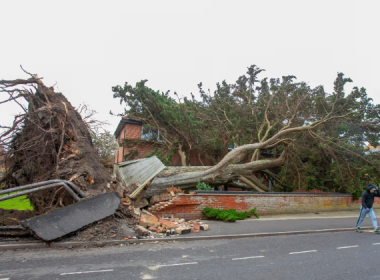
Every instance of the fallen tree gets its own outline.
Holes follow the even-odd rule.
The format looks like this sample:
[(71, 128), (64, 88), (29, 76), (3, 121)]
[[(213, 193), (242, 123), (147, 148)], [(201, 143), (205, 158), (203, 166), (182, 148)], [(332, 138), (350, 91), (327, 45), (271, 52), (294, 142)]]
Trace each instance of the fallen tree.
[[(290, 191), (296, 188), (304, 188), (310, 178), (308, 174), (319, 157), (323, 159), (323, 182), (334, 179), (331, 189), (349, 192), (356, 189), (358, 193), (364, 183), (358, 180), (363, 172), (378, 179), (379, 163), (378, 158), (365, 155), (363, 149), (365, 142), (377, 143), (379, 127), (378, 105), (374, 106), (363, 89), (356, 88), (346, 96), (342, 88), (349, 80), (338, 74), (333, 94), (326, 94), (321, 86), (311, 90), (305, 83), (294, 83), (292, 75), (284, 77), (282, 82), (272, 79), (269, 86), (265, 79), (261, 81), (261, 86), (255, 89), (253, 85), (260, 70), (250, 66), (247, 77), (240, 77), (235, 86), (223, 82), (213, 96), (202, 91), (203, 101), (187, 100), (177, 102), (166, 93), (156, 92), (146, 87), (143, 80), (134, 88), (127, 84), (123, 87), (114, 87), (115, 97), (119, 97), (131, 107), (126, 112), (130, 117), (139, 119), (149, 126), (158, 128), (166, 141), (159, 144), (166, 147), (167, 152), (177, 151), (182, 158), (183, 168), (163, 170), (152, 182), (147, 192), (148, 196), (162, 191), (172, 185), (182, 188), (194, 187), (199, 180), (215, 186), (222, 184), (234, 184), (235, 179), (245, 183), (248, 190), (270, 191), (255, 175), (256, 171), (264, 173), (276, 181), (278, 187)], [(6, 172), (2, 181), (9, 187), (54, 179), (74, 181), (90, 196), (104, 192), (111, 175), (99, 162), (93, 146), (88, 127), (75, 109), (62, 94), (55, 92), (53, 87), (47, 88), (37, 76), (31, 75), (30, 79), (0, 80), (0, 91), (8, 96), (1, 104), (17, 102), (25, 113), (16, 116), (13, 125), (0, 133), (0, 144), (6, 147)], [(71, 199), (62, 188), (30, 196), (31, 202), (38, 213), (73, 203)], [(189, 151), (197, 149), (216, 165), (209, 167), (187, 167), (189, 161)], [(260, 153), (264, 150), (273, 150), (272, 158), (263, 158)], [(235, 148), (227, 154), (227, 145), (232, 142)], [(269, 171), (277, 168), (282, 172), (275, 174)], [(313, 152), (300, 155), (299, 150)], [(20, 100), (26, 101), (27, 107)]]
[[(240, 180), (247, 184), (246, 190), (261, 191), (270, 191), (267, 186), (261, 183), (259, 179), (255, 176), (255, 172), (266, 169), (280, 167), (284, 164), (285, 158), (285, 153), (277, 159), (260, 160), (251, 163), (241, 164), (228, 164), (228, 161), (232, 161), (239, 151), (235, 151), (230, 158), (213, 167), (203, 166), (191, 167), (168, 167), (159, 173), (152, 182), (146, 193), (146, 196), (152, 196), (158, 194), (163, 191), (169, 186), (173, 185), (183, 189), (194, 187), (198, 181), (204, 182), (210, 185), (215, 186), (226, 184), (236, 180)], [(245, 187), (240, 185), (240, 189)]]
[[(344, 90), (345, 85), (352, 81), (339, 72), (334, 83), (334, 93), (326, 93), (322, 85), (313, 89), (304, 82), (295, 82), (295, 76), (284, 76), (280, 79), (263, 79), (259, 82), (256, 77), (263, 71), (254, 65), (248, 68), (247, 75), (243, 75), (233, 84), (229, 84), (225, 81), (217, 85), (217, 90), (212, 94), (202, 89), (202, 83), (198, 84), (201, 97), (199, 102), (192, 93), (192, 98), (180, 98), (176, 92), (172, 97), (169, 91), (165, 92), (156, 91), (146, 86), (146, 80), (137, 83), (134, 87), (126, 83), (122, 86), (113, 87), (114, 96), (126, 104), (125, 117), (139, 120), (148, 128), (155, 132), (150, 142), (157, 142), (157, 147), (153, 153), (168, 162), (173, 154), (177, 152), (184, 167), (180, 168), (170, 167), (162, 172), (153, 180), (148, 194), (152, 194), (171, 185), (183, 188), (195, 186), (198, 180), (215, 186), (240, 180), (251, 190), (268, 190), (254, 174), (258, 172), (276, 182), (277, 190), (293, 191), (299, 189), (318, 188), (326, 191), (359, 192), (366, 183), (364, 173), (374, 182), (379, 181), (379, 156), (365, 154), (365, 146), (369, 143), (375, 146), (379, 144), (378, 130), (380, 126), (379, 105), (374, 105), (364, 89), (355, 87), (348, 95)], [(210, 162), (213, 166), (188, 168), (193, 149), (198, 152), (200, 162)], [(130, 149), (141, 144), (144, 140), (134, 141), (126, 140), (120, 144)], [(270, 153), (269, 158), (262, 155), (265, 151)], [(158, 131), (164, 141), (158, 141)], [(228, 152), (228, 146), (234, 147), (232, 151)]]
[[(32, 77), (28, 79), (6, 80), (0, 80), (0, 92), (8, 97), (0, 102), (3, 107), (8, 102), (16, 102), (24, 112), (15, 117), (13, 124), (9, 127), (2, 126), (2, 131), (0, 135), (0, 145), (4, 146), (7, 152), (5, 162), (6, 171), (1, 182), (8, 188), (53, 179), (62, 179), (74, 182), (78, 186), (85, 191), (86, 196), (90, 197), (104, 192), (111, 176), (99, 161), (93, 146), (88, 127), (79, 114), (63, 94), (54, 91), (54, 87), (46, 87), (43, 83), (41, 78), (27, 73)], [(47, 190), (30, 195), (30, 199), (36, 213), (42, 213), (55, 208), (65, 206), (73, 203), (72, 197), (67, 194), (63, 188)]]

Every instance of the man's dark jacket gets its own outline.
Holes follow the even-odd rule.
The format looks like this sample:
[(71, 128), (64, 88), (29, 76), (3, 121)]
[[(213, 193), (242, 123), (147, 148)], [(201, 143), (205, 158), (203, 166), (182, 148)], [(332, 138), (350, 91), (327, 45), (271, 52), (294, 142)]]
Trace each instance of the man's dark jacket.
[[(372, 208), (374, 200), (374, 197), (380, 197), (380, 193), (378, 189), (375, 185), (372, 184), (367, 187), (366, 191), (363, 192), (362, 197), (362, 207), (365, 208)], [(370, 193), (371, 188), (372, 189), (376, 189), (374, 193)]]

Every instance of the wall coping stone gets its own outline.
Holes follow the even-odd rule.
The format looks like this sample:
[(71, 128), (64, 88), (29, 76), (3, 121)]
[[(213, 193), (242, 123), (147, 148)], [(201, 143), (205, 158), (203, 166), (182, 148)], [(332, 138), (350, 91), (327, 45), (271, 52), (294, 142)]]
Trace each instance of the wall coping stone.
[[(295, 192), (291, 193), (287, 192), (261, 192), (241, 191), (195, 191), (195, 195), (238, 195), (243, 196), (247, 195), (266, 196), (347, 196), (351, 197), (352, 195), (353, 194), (337, 193), (315, 193)], [(180, 194), (183, 195), (192, 195), (190, 194)]]

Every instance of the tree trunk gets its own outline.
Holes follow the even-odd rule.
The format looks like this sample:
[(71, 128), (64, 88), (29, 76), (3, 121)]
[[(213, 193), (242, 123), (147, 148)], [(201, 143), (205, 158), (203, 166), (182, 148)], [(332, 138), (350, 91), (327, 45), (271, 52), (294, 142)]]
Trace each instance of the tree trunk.
[(271, 190), (264, 184), (253, 174), (249, 176), (247, 176), (247, 178), (260, 188), (265, 191), (270, 192), (272, 192), (272, 190)]
[(186, 159), (186, 155), (185, 151), (182, 150), (182, 146), (184, 145), (180, 144), (179, 145), (178, 154), (179, 154), (181, 161), (182, 166), (187, 166)]
[(168, 187), (173, 185), (183, 189), (194, 187), (198, 181), (204, 182), (207, 184), (216, 186), (218, 185), (225, 184), (234, 180), (238, 180), (240, 176), (248, 177), (253, 175), (253, 173), (258, 171), (282, 166), (286, 160), (284, 154), (277, 159), (261, 160), (244, 164), (232, 164), (222, 169), (215, 169), (215, 171), (210, 174), (210, 170), (216, 167), (203, 166), (191, 167), (193, 166), (185, 167), (167, 167), (155, 177), (145, 195), (149, 197), (160, 193)]

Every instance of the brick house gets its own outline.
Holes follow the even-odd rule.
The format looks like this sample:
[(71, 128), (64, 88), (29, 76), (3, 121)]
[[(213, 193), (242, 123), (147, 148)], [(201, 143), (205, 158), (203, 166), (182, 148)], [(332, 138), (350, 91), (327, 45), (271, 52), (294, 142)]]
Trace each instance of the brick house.
[[(126, 160), (130, 160), (144, 158), (158, 148), (162, 149), (166, 154), (167, 150), (161, 143), (165, 141), (160, 137), (160, 133), (156, 130), (150, 128), (146, 128), (142, 122), (134, 119), (123, 117), (119, 123), (115, 132), (114, 133), (117, 143), (121, 143), (125, 139), (130, 139), (130, 144), (120, 146), (115, 154), (115, 164)], [(212, 165), (208, 160), (203, 158), (199, 159), (199, 152), (196, 150), (192, 150), (190, 154), (190, 165), (195, 166), (208, 165)], [(175, 153), (168, 164), (171, 166), (181, 166), (181, 159), (178, 153)]]

